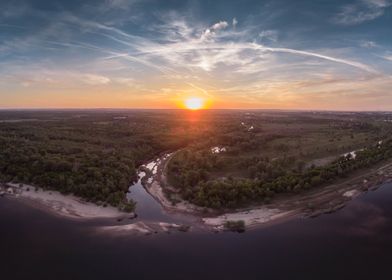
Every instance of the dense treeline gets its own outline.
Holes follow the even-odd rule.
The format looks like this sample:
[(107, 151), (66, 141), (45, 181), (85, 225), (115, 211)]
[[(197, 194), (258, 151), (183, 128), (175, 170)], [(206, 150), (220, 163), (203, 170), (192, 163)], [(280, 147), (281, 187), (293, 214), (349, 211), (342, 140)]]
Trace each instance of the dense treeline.
[[(389, 142), (379, 148), (370, 146), (379, 140), (389, 138), (392, 126), (384, 122), (382, 114), (344, 113), (340, 114), (320, 113), (269, 113), (246, 112), (241, 115), (228, 116), (227, 120), (219, 124), (220, 131), (213, 138), (203, 139), (176, 154), (168, 164), (168, 183), (176, 188), (182, 198), (200, 206), (215, 208), (235, 208), (255, 203), (268, 201), (277, 193), (297, 192), (321, 185), (348, 174), (353, 170), (368, 166), (389, 156), (390, 151)], [(360, 149), (366, 145), (370, 148), (358, 152), (355, 160), (347, 158), (335, 162), (331, 161), (347, 151)], [(223, 152), (213, 153), (211, 147), (225, 147)]]
[(190, 150), (186, 149), (188, 150), (179, 151), (173, 159), (169, 162), (168, 169), (170, 177), (169, 180), (174, 183), (174, 185), (178, 186), (186, 192), (197, 185), (200, 181), (204, 181), (208, 180), (208, 172), (213, 170), (220, 166), (221, 163), (218, 162), (218, 157), (214, 154), (209, 151), (200, 151)]
[[(392, 140), (388, 140), (381, 145), (371, 146), (356, 152), (355, 158), (350, 154), (341, 157), (337, 160), (324, 166), (305, 168), (301, 163), (296, 165), (296, 168), (288, 168), (294, 159), (285, 159), (272, 161), (267, 158), (258, 159), (253, 157), (248, 166), (252, 168), (252, 173), (257, 175), (253, 179), (239, 178), (226, 178), (210, 179), (209, 172), (215, 168), (219, 168), (219, 165), (210, 165), (205, 163), (200, 157), (200, 153), (194, 152), (184, 156), (176, 157), (169, 166), (169, 172), (178, 172), (177, 166), (182, 166), (178, 181), (174, 181), (174, 185), (181, 186), (179, 189), (183, 198), (197, 205), (212, 208), (236, 208), (248, 205), (252, 203), (268, 202), (276, 193), (295, 193), (325, 184), (333, 181), (338, 178), (347, 176), (351, 172), (358, 169), (372, 166), (373, 164), (392, 157)], [(191, 165), (184, 164), (180, 165), (180, 161), (185, 159), (193, 161)], [(215, 158), (213, 162), (219, 163), (219, 159)]]
[(0, 167), (0, 182), (14, 182), (30, 184), (40, 187), (57, 190), (65, 194), (72, 193), (93, 202), (105, 205), (109, 204), (129, 211), (134, 208), (134, 203), (126, 201), (125, 197), (129, 186), (136, 178), (136, 169), (138, 165), (168, 150), (176, 150), (186, 145), (193, 139), (209, 133), (210, 126), (198, 127), (189, 130), (186, 120), (177, 117), (175, 112), (98, 112), (93, 111), (83, 112), (0, 112)]
[[(136, 167), (164, 152), (182, 150), (169, 162), (168, 171), (169, 182), (180, 191), (182, 197), (199, 205), (218, 208), (223, 207), (237, 207), (256, 201), (264, 201), (276, 193), (298, 191), (318, 185), (348, 172), (362, 162), (362, 155), (368, 160), (378, 160), (374, 154), (364, 155), (372, 149), (359, 153), (357, 159), (338, 164), (334, 163), (320, 167), (309, 168), (308, 163), (314, 159), (357, 149), (392, 134), (390, 122), (384, 122), (384, 114), (336, 113), (300, 113), (252, 111), (214, 111), (192, 112), (163, 110), (109, 111), (80, 110), (76, 111), (0, 111), (0, 181), (25, 183), (76, 195), (97, 203), (108, 204), (131, 210), (134, 205), (125, 201), (125, 195), (131, 182), (136, 179)], [(221, 153), (211, 153), (211, 147), (224, 147), (225, 151)]]

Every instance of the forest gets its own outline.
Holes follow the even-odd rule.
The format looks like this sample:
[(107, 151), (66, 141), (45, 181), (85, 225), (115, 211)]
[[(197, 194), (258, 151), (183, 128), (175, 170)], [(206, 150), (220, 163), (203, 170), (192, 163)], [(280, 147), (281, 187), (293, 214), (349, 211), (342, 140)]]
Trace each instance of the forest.
[[(339, 179), (349, 176), (353, 171), (373, 166), (377, 163), (392, 158), (391, 124), (383, 114), (349, 113), (311, 113), (289, 113), (285, 115), (281, 113), (248, 113), (236, 121), (238, 127), (216, 138), (214, 144), (210, 141), (198, 142), (176, 153), (168, 165), (167, 171), (170, 185), (177, 190), (171, 194), (175, 196), (177, 192), (182, 198), (200, 206), (217, 209), (227, 208), (232, 209), (244, 207), (254, 204), (269, 203), (276, 194), (287, 193), (297, 193), (334, 182)], [(169, 197), (171, 189), (166, 189)]]
[[(164, 153), (175, 152), (167, 167), (168, 182), (182, 198), (200, 206), (214, 208), (236, 208), (251, 204), (268, 202), (276, 193), (295, 193), (331, 182), (336, 179), (347, 175), (354, 170), (367, 167), (390, 157), (392, 145), (390, 139), (392, 128), (389, 115), (379, 113), (295, 112), (272, 111), (210, 110), (194, 111), (172, 110), (32, 110), (28, 111), (4, 110), (0, 113), (0, 182), (24, 183), (69, 194), (74, 194), (97, 204), (115, 206), (125, 211), (133, 211), (136, 202), (126, 200), (126, 193), (132, 182), (136, 180), (136, 170), (142, 164)], [(355, 156), (346, 153), (356, 151)]]
[(136, 179), (136, 169), (139, 165), (163, 152), (180, 148), (186, 146), (188, 142), (201, 136), (209, 128), (203, 129), (188, 129), (188, 124), (177, 117), (178, 112), (154, 111), (91, 111), (0, 111), (0, 182), (11, 182), (24, 183), (43, 188), (57, 190), (65, 194), (71, 193), (101, 205), (110, 205), (118, 207), (122, 210), (131, 211), (135, 208), (135, 202), (125, 200), (129, 185)]

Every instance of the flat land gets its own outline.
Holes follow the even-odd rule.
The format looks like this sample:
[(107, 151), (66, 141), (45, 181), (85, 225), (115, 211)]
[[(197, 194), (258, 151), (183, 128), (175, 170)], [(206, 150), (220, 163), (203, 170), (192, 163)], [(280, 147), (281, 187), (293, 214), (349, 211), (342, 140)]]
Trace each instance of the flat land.
[(384, 112), (296, 112), (253, 110), (209, 110), (192, 112), (180, 110), (111, 110), (13, 111), (0, 111), (0, 182), (5, 183), (20, 183), (48, 191), (55, 191), (62, 195), (72, 195), (85, 203), (92, 203), (106, 209), (117, 209), (123, 212), (134, 212), (135, 202), (126, 200), (126, 193), (130, 184), (137, 179), (137, 171), (141, 165), (170, 152), (171, 156), (162, 161), (154, 178), (145, 184), (147, 191), (168, 209), (202, 213), (207, 224), (219, 224), (215, 218), (220, 215), (223, 221), (235, 219), (245, 220), (249, 225), (298, 211), (316, 214), (315, 205), (323, 205), (325, 212), (336, 208), (363, 189), (363, 181), (375, 182), (366, 177), (381, 171), (377, 178), (388, 178), (389, 162), (392, 152), (392, 114)]

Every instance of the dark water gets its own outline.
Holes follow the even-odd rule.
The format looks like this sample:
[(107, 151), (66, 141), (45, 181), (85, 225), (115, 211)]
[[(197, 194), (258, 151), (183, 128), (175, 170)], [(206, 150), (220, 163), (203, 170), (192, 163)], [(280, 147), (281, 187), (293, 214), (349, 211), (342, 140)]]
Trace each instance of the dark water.
[(129, 189), (129, 194), (128, 192), (127, 197), (132, 199), (133, 201), (137, 202), (136, 207), (136, 211), (138, 215), (139, 219), (148, 220), (171, 221), (170, 216), (164, 211), (162, 206), (151, 196), (147, 193), (141, 182), (140, 174), (142, 174), (141, 177), (145, 176), (145, 172), (139, 172), (139, 177), (138, 181), (133, 184)]
[(196, 217), (190, 215), (171, 212), (172, 213), (168, 213), (159, 202), (154, 199), (146, 190), (142, 184), (141, 179), (145, 176), (145, 172), (139, 172), (139, 177), (138, 181), (131, 185), (126, 196), (136, 202), (136, 213), (138, 216), (135, 221), (165, 222), (171, 223), (190, 224), (195, 223), (197, 219)]
[(390, 266), (392, 262), (392, 185), (385, 185), (377, 191), (368, 193), (353, 201), (345, 208), (338, 212), (313, 219), (299, 219), (242, 234), (230, 233), (213, 234), (200, 232), (194, 233), (161, 234), (149, 236), (116, 236), (97, 234), (91, 225), (58, 218), (8, 199), (0, 199), (0, 279), (217, 279), (392, 279)]

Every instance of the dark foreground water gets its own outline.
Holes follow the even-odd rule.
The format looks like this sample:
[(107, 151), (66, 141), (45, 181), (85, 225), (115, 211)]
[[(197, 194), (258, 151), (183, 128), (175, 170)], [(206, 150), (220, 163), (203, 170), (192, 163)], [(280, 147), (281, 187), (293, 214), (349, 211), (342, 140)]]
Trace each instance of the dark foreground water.
[(8, 199), (0, 198), (0, 279), (197, 279), (361, 279), (392, 279), (392, 185), (386, 185), (375, 192), (368, 193), (353, 201), (341, 211), (313, 219), (299, 219), (242, 234), (230, 233), (213, 234), (200, 232), (192, 233), (159, 234), (150, 236), (116, 236), (97, 234), (92, 225), (58, 218)]

